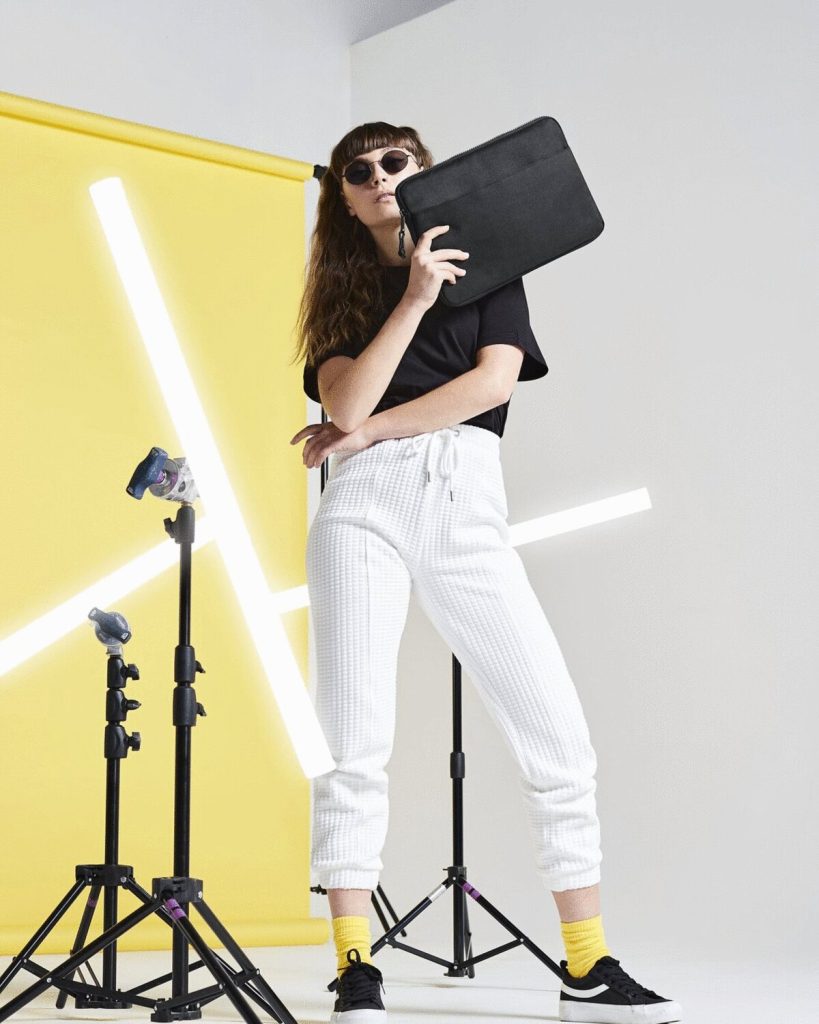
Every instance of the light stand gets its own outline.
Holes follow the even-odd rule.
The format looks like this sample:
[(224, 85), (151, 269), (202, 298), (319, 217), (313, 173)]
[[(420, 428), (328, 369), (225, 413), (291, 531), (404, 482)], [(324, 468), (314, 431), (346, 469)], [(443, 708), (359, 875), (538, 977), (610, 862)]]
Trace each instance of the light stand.
[[(133, 873), (132, 867), (119, 864), (120, 761), (127, 756), (129, 749), (139, 751), (141, 734), (135, 732), (129, 737), (123, 725), (129, 711), (138, 709), (141, 703), (126, 698), (124, 692), (128, 679), (140, 679), (136, 664), (125, 664), (122, 656), (123, 646), (132, 636), (125, 618), (118, 613), (105, 613), (94, 607), (87, 617), (95, 623), (96, 636), (107, 647), (108, 657), (106, 672), (106, 724), (104, 740), (104, 755), (107, 761), (105, 807), (105, 864), (75, 866), (75, 883), (0, 977), (1, 993), (22, 968), (41, 977), (47, 972), (30, 958), (86, 887), (90, 889), (71, 954), (77, 953), (85, 942), (98, 902), (100, 891), (104, 888), (103, 926), (108, 929), (116, 923), (118, 890)], [(132, 1006), (116, 991), (116, 942), (103, 949), (103, 980), (101, 985), (89, 963), (88, 970), (95, 985), (71, 984), (74, 971), (70, 972), (57, 1000), (57, 1008), (65, 1007), (69, 992), (74, 994), (76, 1007), (122, 1009)], [(0, 1007), (0, 1020), (8, 1015)]]
[[(126, 491), (139, 499), (149, 485), (155, 495), (182, 501), (175, 520), (164, 519), (165, 530), (180, 547), (179, 642), (175, 650), (173, 716), (176, 735), (174, 835), (174, 876), (153, 879), (151, 894), (135, 881), (130, 868), (122, 868), (119, 882), (143, 904), (49, 972), (30, 963), (13, 963), (6, 973), (9, 977), (24, 965), (40, 979), (0, 1009), (0, 1022), (22, 1008), (52, 985), (67, 992), (85, 994), (87, 987), (70, 980), (75, 970), (154, 912), (173, 929), (172, 972), (124, 992), (100, 990), (104, 997), (153, 1009), (151, 1021), (169, 1022), (202, 1018), (201, 1007), (225, 994), (247, 1024), (262, 1024), (245, 996), (250, 997), (281, 1024), (298, 1023), (204, 900), (202, 880), (189, 877), (190, 844), (191, 730), (205, 710), (197, 701), (193, 684), (196, 672), (204, 672), (190, 643), (191, 584), (191, 555), (195, 532), (195, 512), (191, 503), (198, 494), (184, 459), (171, 460), (163, 450), (155, 447), (137, 468)], [(239, 965), (236, 969), (208, 947), (188, 914), (193, 906)], [(40, 941), (86, 884), (114, 884), (107, 874), (89, 881), (79, 880), (60, 906), (31, 942)], [(213, 976), (214, 984), (192, 993), (188, 991), (188, 973), (204, 965)], [(170, 979), (173, 991), (169, 999), (149, 998), (141, 993)], [(188, 966), (188, 945), (193, 946), (201, 961)]]

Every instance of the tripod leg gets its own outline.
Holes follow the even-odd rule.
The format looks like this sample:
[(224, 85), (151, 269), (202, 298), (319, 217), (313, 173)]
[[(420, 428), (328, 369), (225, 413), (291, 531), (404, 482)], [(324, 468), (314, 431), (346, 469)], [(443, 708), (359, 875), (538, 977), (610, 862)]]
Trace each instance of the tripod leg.
[[(132, 987), (123, 993), (123, 997), (126, 1001), (156, 986), (172, 981), (173, 977), (172, 972)], [(133, 876), (126, 878), (124, 888), (145, 904), (152, 900), (152, 896)], [(160, 906), (157, 911), (158, 917), (172, 929), (174, 925), (173, 918), (164, 906)], [(189, 973), (205, 965), (200, 960), (189, 966)]]
[(470, 979), (475, 977), (475, 972), (474, 963), (469, 962), (473, 957), (472, 934), (470, 929), (468, 908), (465, 904), (464, 909), (465, 956), (468, 963), (467, 971), (467, 975)]
[[(400, 948), (446, 967), (452, 967), (451, 962), (405, 945), (396, 940), (395, 936), (413, 921), (435, 901), (446, 892), (453, 883), (454, 879), (449, 875), (440, 885), (414, 907), (398, 922), (375, 942), (371, 949), (371, 956), (375, 955), (384, 945), (388, 943), (395, 948)], [(327, 986), (328, 991), (333, 992), (338, 988), (339, 978), (335, 977)]]
[(72, 905), (87, 883), (82, 879), (75, 883), (41, 926), (35, 933), (23, 949), (13, 960), (0, 977), (0, 992), (2, 992), (8, 984), (15, 976), (46, 936)]
[[(89, 893), (76, 936), (75, 941), (70, 950), (70, 955), (73, 955), (81, 949), (86, 940), (97, 904), (101, 889), (100, 885), (93, 885)], [(65, 1007), (69, 994), (63, 989), (57, 996), (56, 1007), (61, 1009)], [(66, 979), (72, 981), (74, 974), (73, 970)]]
[(172, 913), (176, 925), (196, 951), (217, 982), (224, 986), (225, 994), (247, 1024), (261, 1024), (260, 1020), (253, 1009), (244, 997), (228, 972), (209, 948), (177, 901), (172, 898), (164, 901), (166, 909)]
[(457, 885), (453, 891), (453, 932), (454, 936), (453, 967), (446, 973), (450, 976), (463, 976), (464, 972), (462, 965), (464, 960), (466, 903), (466, 898), (462, 889)]
[[(376, 891), (380, 897), (391, 916), (394, 923), (398, 923), (399, 919), (384, 890), (382, 886), (378, 883)], [(379, 914), (382, 925), (386, 931), (389, 927), (385, 919)], [(374, 892), (372, 899), (376, 906), (376, 910), (379, 910)], [(401, 935), (405, 937), (407, 934), (405, 930), (401, 930)]]
[(389, 923), (385, 913), (380, 904), (376, 891), (373, 891), (371, 898), (371, 902), (375, 910), (382, 927), (385, 931), (389, 930)]
[(67, 975), (118, 938), (136, 924), (156, 911), (159, 902), (153, 900), (150, 905), (139, 908), (125, 918), (116, 926), (104, 932), (87, 946), (49, 972), (41, 979), (0, 1008), (0, 1021), (4, 1020), (42, 993), (52, 984), (61, 980), (63, 975)]
[(260, 990), (274, 1009), (275, 1014), (282, 1024), (299, 1024), (273, 991), (242, 949), (204, 901), (202, 899), (195, 905), (207, 924), (218, 938), (223, 942), (225, 947), (244, 970), (254, 975), (253, 982)]
[[(459, 877), (456, 882), (462, 889), (508, 931), (537, 958), (554, 972), (558, 977), (562, 977), (562, 970), (556, 963), (498, 910), (473, 886), (463, 877)], [(476, 959), (486, 959), (486, 954), (480, 958)]]

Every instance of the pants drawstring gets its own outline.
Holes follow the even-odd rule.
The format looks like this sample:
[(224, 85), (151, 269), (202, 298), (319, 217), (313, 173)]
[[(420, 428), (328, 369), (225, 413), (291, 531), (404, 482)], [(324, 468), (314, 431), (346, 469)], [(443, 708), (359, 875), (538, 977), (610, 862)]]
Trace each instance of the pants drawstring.
[(439, 438), (441, 443), (438, 464), (438, 470), (440, 474), (449, 480), (450, 485), (449, 489), (450, 499), (454, 501), (452, 481), (457, 464), (457, 450), (456, 439), (461, 431), (455, 427), (443, 427), (438, 430), (411, 436), (404, 452), (404, 457), (413, 457), (422, 451), (425, 445), (427, 450), (426, 469), (427, 483), (431, 482), (431, 472), (430, 467), (434, 438)]

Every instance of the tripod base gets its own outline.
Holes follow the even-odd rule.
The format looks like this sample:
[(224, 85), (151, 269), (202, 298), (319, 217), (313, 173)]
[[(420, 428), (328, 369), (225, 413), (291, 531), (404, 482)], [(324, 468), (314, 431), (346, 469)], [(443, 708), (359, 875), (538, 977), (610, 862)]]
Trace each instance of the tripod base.
[[(475, 978), (474, 965), (522, 945), (560, 978), (563, 970), (555, 962), (497, 909), (466, 879), (466, 868), (462, 866), (450, 866), (443, 882), (373, 944), (371, 951), (371, 957), (387, 944), (445, 967), (445, 976)], [(454, 959), (449, 961), (399, 941), (395, 937), (453, 885), (455, 930), (454, 941)], [(466, 895), (470, 897), (514, 936), (514, 940), (475, 956), (472, 952), (471, 936), (465, 899)], [(327, 986), (329, 991), (335, 991), (338, 985), (338, 977)]]
[(201, 1010), (194, 1009), (188, 1010), (176, 1010), (158, 1011), (150, 1015), (151, 1021), (162, 1022), (169, 1022), (181, 1020), (186, 1020), (201, 1019), (202, 1015)]
[[(247, 1024), (262, 1024), (246, 995), (281, 1024), (298, 1024), (295, 1019), (203, 899), (203, 882), (199, 879), (177, 877), (153, 879), (152, 895), (138, 884), (129, 866), (84, 865), (77, 867), (77, 881), (0, 977), (0, 993), (22, 968), (36, 975), (39, 980), (0, 1007), (0, 1021), (5, 1020), (52, 986), (60, 990), (60, 999), (74, 994), (78, 1007), (128, 1008), (135, 1005), (153, 1009), (151, 1020), (165, 1022), (198, 1019), (202, 1016), (201, 1007), (225, 994)], [(108, 949), (124, 934), (154, 913), (184, 937), (185, 944), (193, 947), (201, 959), (180, 974), (175, 963), (173, 972), (123, 992), (99, 984), (91, 985), (74, 981), (73, 974), (93, 956)], [(116, 875), (118, 883), (134, 895), (142, 905), (85, 946), (73, 949), (68, 959), (49, 971), (30, 960), (32, 955), (88, 884), (93, 886), (81, 923), (75, 948), (87, 935), (101, 882), (112, 881)], [(235, 968), (209, 948), (187, 915), (188, 904), (192, 904), (237, 963)], [(214, 984), (192, 993), (187, 992), (188, 973), (204, 966), (211, 972)], [(170, 999), (152, 998), (141, 994), (155, 986), (172, 980), (174, 991)]]
[(128, 1002), (109, 999), (75, 996), (75, 1006), (79, 1009), (101, 1008), (110, 1009), (122, 1009), (131, 1008), (133, 1004)]
[[(75, 883), (20, 952), (0, 977), (1, 993), (20, 970), (24, 969), (41, 977), (48, 973), (30, 959), (44, 940), (86, 888), (91, 888), (71, 952), (76, 955), (85, 941), (103, 888), (108, 892), (134, 883), (132, 866), (107, 863), (75, 866)], [(99, 994), (103, 989), (90, 967), (89, 971), (97, 987), (72, 984), (73, 969), (66, 978), (57, 1003), (59, 1009), (65, 1005), (69, 993), (74, 993), (77, 1007), (125, 1009), (133, 1005), (113, 992), (103, 995)], [(104, 975), (105, 985), (112, 989), (115, 983), (115, 946), (107, 951)]]

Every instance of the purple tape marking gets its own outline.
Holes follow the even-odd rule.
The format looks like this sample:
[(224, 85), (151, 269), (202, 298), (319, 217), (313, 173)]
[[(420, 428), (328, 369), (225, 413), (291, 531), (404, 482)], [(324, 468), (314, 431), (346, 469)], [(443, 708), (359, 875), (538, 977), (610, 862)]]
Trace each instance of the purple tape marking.
[(171, 915), (176, 920), (184, 919), (187, 916), (178, 903), (174, 898), (169, 898), (164, 904), (166, 909)]
[(471, 897), (476, 900), (481, 896), (480, 892), (469, 883), (465, 882), (463, 887), (464, 891)]

